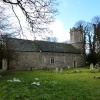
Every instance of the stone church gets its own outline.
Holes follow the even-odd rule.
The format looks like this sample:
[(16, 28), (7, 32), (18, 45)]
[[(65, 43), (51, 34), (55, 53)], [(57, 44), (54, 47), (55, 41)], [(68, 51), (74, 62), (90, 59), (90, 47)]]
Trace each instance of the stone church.
[(70, 67), (76, 67), (83, 66), (84, 64), (83, 47), (83, 41), (82, 28), (81, 27), (75, 28), (70, 29), (70, 44), (64, 43), (60, 43), (44, 41), (34, 41), (21, 39), (11, 38), (7, 38), (7, 48), (9, 49), (13, 56), (13, 60), (10, 60), (8, 64), (6, 59), (4, 59), (0, 62), (1, 67), (0, 68), (3, 69), (23, 70), (37, 69), (52, 68), (57, 68), (55, 67), (62, 68), (60, 67), (65, 68), (69, 66)]

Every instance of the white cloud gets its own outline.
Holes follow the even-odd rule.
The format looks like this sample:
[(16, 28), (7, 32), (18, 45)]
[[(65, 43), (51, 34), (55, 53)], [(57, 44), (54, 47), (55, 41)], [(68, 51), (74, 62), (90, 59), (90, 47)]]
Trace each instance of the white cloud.
[(57, 38), (59, 42), (62, 42), (70, 39), (69, 33), (69, 29), (65, 29), (65, 28), (62, 22), (58, 19), (56, 19), (56, 21), (51, 25), (51, 29), (53, 32), (53, 36)]

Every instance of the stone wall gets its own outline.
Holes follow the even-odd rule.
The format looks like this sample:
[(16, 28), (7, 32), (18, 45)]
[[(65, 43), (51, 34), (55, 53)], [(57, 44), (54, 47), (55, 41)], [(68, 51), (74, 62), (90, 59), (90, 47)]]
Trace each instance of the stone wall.
[[(71, 67), (78, 66), (82, 66), (83, 61), (82, 63), (82, 61), (83, 59), (80, 54), (76, 54), (60, 53), (44, 52), (16, 52), (15, 59), (12, 61), (10, 61), (9, 66), (10, 69), (18, 69), (16, 70), (24, 69), (22, 70), (26, 69), (30, 70), (31, 69), (39, 69), (48, 68), (65, 67), (69, 66)], [(53, 58), (54, 60), (53, 64), (51, 60)]]

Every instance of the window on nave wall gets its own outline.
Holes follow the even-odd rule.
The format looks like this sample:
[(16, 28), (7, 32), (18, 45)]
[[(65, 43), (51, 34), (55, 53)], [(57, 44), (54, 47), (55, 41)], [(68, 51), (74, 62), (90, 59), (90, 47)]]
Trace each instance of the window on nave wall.
[(54, 57), (51, 57), (51, 64), (54, 64)]

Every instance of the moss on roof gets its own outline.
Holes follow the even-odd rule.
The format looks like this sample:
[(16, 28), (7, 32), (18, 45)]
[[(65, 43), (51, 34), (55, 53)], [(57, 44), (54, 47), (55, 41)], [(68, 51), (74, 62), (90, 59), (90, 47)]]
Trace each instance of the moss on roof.
[(37, 52), (41, 52), (39, 51), (44, 52), (48, 52), (63, 53), (75, 53), (80, 54), (80, 52), (74, 47), (70, 44), (62, 43), (51, 42), (45, 41), (37, 41), (25, 40), (21, 39), (9, 38), (7, 42), (8, 46), (10, 50), (23, 51), (25, 51), (30, 52), (28, 51)]

